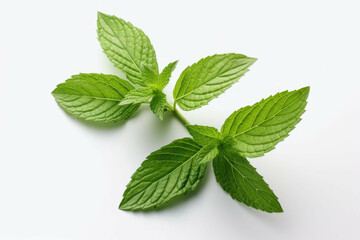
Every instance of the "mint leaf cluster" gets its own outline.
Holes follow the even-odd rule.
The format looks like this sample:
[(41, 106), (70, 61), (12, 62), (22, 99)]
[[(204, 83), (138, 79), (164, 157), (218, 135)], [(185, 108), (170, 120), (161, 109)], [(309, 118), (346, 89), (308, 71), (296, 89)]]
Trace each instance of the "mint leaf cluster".
[(159, 119), (163, 120), (165, 111), (171, 112), (187, 129), (191, 137), (176, 140), (149, 155), (133, 175), (124, 193), (119, 208), (123, 210), (142, 210), (160, 206), (174, 197), (194, 190), (203, 177), (208, 164), (212, 163), (217, 182), (234, 199), (256, 209), (268, 212), (283, 212), (282, 208), (276, 196), (262, 177), (246, 158), (259, 157), (274, 149), (277, 144), (286, 138), (299, 121), (305, 110), (310, 87), (305, 87), (298, 90), (281, 92), (260, 101), (251, 106), (244, 107), (231, 114), (225, 121), (220, 131), (210, 126), (191, 125), (179, 111), (177, 106), (186, 111), (194, 110), (208, 104), (213, 99), (217, 97), (239, 80), (257, 59), (234, 53), (217, 54), (204, 58), (185, 69), (177, 81), (173, 91), (173, 104), (169, 103), (163, 89), (167, 86), (178, 61), (171, 62), (160, 72), (154, 48), (149, 39), (142, 30), (119, 18), (107, 15), (99, 12), (97, 21), (99, 42), (109, 60), (126, 75), (126, 80), (113, 75), (91, 73), (74, 75), (63, 83), (59, 84), (52, 93), (59, 105), (68, 113), (82, 120), (109, 123), (125, 120), (135, 113), (141, 104), (149, 104), (151, 110)]

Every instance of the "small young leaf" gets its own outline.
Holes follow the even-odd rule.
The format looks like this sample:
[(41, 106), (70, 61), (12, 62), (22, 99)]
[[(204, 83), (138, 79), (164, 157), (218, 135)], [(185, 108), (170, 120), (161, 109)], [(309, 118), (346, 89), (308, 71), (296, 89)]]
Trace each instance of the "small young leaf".
[(151, 87), (157, 82), (159, 75), (146, 66), (144, 65), (141, 66), (142, 76), (144, 81), (147, 87), (153, 88)]
[(283, 140), (301, 119), (300, 117), (305, 111), (306, 102), (309, 92), (309, 86), (301, 89), (289, 92), (285, 91), (269, 97), (251, 106), (244, 107), (230, 115), (222, 127), (221, 131), (222, 135), (226, 137), (228, 143), (238, 150), (241, 155), (245, 157), (257, 157), (261, 156), (275, 148), (276, 144)]
[(144, 33), (143, 31), (133, 26), (132, 24), (114, 16), (107, 15), (100, 12), (98, 12), (98, 19), (97, 23), (98, 27), (98, 38), (102, 48), (107, 56), (114, 65), (126, 74), (127, 78), (133, 83), (142, 86), (146, 86), (142, 75), (141, 66), (144, 65), (151, 69), (154, 72), (158, 74), (158, 66), (155, 51), (148, 37)]
[(141, 67), (143, 78), (146, 85), (150, 88), (154, 90), (161, 91), (168, 83), (170, 79), (171, 75), (171, 74), (175, 68), (178, 61), (176, 61), (169, 64), (163, 70), (160, 75), (154, 72), (150, 69), (148, 67), (144, 66)]
[(157, 151), (151, 153), (134, 174), (124, 193), (124, 197), (119, 207), (121, 210), (142, 210), (153, 207), (156, 207), (166, 202), (176, 196), (194, 190), (204, 175), (207, 164), (199, 164), (195, 161), (198, 153), (201, 147), (190, 138), (184, 138), (176, 140)]
[(140, 87), (135, 89), (134, 89), (125, 95), (125, 97), (119, 104), (119, 105), (123, 105), (141, 103), (148, 102), (153, 96), (154, 94), (152, 90), (146, 87)]
[(158, 79), (158, 83), (157, 83), (160, 88), (161, 89), (162, 89), (168, 84), (172, 73), (175, 69), (178, 62), (179, 61), (174, 61), (176, 62), (169, 63), (163, 70), (160, 74)]
[(58, 103), (66, 112), (79, 118), (80, 119), (107, 123), (126, 119), (129, 117), (139, 108), (140, 104), (134, 104), (122, 106), (119, 106), (119, 103), (129, 91), (133, 90), (135, 88), (128, 82), (113, 75), (109, 75), (90, 73), (92, 74), (81, 74), (73, 76), (64, 83), (59, 84), (55, 90), (52, 93)]
[(220, 138), (220, 134), (216, 128), (212, 127), (196, 125), (188, 125), (186, 126), (191, 136), (194, 138), (195, 142), (203, 146), (208, 144), (213, 141)]
[(204, 164), (209, 162), (216, 158), (219, 153), (218, 147), (219, 143), (220, 142), (216, 140), (202, 147), (197, 156), (197, 160), (196, 161), (200, 164)]
[(278, 199), (268, 185), (263, 179), (262, 176), (257, 173), (255, 168), (250, 165), (246, 158), (242, 157), (237, 153), (228, 149), (221, 149), (219, 155), (213, 162), (213, 166), (216, 179), (223, 189), (230, 194), (232, 198), (244, 203), (247, 205), (260, 210), (268, 212), (283, 212)]
[(187, 111), (195, 109), (207, 104), (211, 100), (217, 97), (237, 81), (242, 76), (248, 71), (248, 69), (256, 60), (255, 58), (251, 58), (244, 55), (231, 53), (229, 54), (224, 54), (209, 56), (190, 66), (185, 69), (180, 76), (176, 84), (173, 92), (174, 100), (183, 110)]
[(166, 103), (166, 96), (164, 93), (160, 92), (158, 92), (152, 99), (150, 103), (150, 107), (152, 111), (155, 115), (159, 117), (160, 120), (163, 120)]

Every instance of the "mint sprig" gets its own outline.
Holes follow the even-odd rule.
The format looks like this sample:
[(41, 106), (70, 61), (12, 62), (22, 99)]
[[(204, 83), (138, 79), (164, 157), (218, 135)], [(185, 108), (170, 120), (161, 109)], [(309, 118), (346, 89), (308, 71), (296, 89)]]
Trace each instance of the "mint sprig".
[(246, 158), (259, 157), (270, 151), (294, 129), (305, 109), (310, 88), (306, 87), (289, 92), (285, 91), (269, 97), (251, 106), (241, 108), (229, 116), (225, 121), (220, 132), (215, 127), (191, 125), (179, 111), (177, 106), (186, 111), (194, 110), (208, 104), (240, 79), (257, 59), (236, 53), (217, 54), (204, 58), (185, 69), (177, 80), (173, 93), (174, 103), (169, 103), (163, 90), (167, 86), (178, 61), (171, 62), (159, 73), (155, 51), (149, 39), (142, 30), (119, 18), (98, 12), (98, 38), (105, 53), (111, 62), (126, 75), (126, 80), (116, 76), (92, 73), (75, 75), (57, 86), (52, 93), (59, 105), (68, 113), (82, 120), (109, 123), (128, 119), (143, 104), (149, 104), (151, 110), (159, 119), (163, 120), (165, 111), (171, 112), (187, 129), (192, 138), (179, 139), (150, 154), (133, 175), (125, 191), (119, 208), (123, 210), (142, 210), (160, 206), (174, 197), (194, 190), (203, 177), (208, 164), (212, 161), (216, 179), (223, 189), (230, 194), (232, 198), (256, 209), (268, 212), (283, 212), (282, 208), (276, 196), (263, 179), (250, 164)]

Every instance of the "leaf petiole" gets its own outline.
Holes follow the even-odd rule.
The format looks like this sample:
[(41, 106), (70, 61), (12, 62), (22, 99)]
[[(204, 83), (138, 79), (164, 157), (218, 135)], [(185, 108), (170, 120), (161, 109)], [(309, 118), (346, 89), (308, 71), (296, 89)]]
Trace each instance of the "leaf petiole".
[(189, 121), (180, 113), (176, 107), (176, 103), (174, 103), (172, 107), (168, 101), (166, 104), (166, 109), (174, 114), (175, 117), (186, 127), (188, 125), (190, 125)]

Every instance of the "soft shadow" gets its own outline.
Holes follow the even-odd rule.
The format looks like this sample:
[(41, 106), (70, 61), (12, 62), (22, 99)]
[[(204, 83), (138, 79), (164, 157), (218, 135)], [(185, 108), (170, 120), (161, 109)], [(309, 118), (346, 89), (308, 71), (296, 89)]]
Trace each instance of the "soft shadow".
[(149, 132), (146, 134), (156, 139), (164, 139), (164, 134), (168, 132), (172, 122), (177, 119), (170, 113), (171, 112), (165, 111), (164, 118), (162, 121), (157, 117), (154, 115), (153, 114), (154, 117), (148, 122), (149, 128)]
[(177, 196), (173, 199), (172, 199), (160, 206), (155, 208), (151, 208), (144, 210), (140, 210), (132, 211), (132, 213), (137, 214), (144, 214), (146, 215), (164, 211), (170, 209), (170, 208), (174, 210), (183, 206), (181, 205), (187, 204), (190, 199), (191, 198), (195, 197), (201, 193), (202, 193), (208, 181), (209, 176), (211, 173), (212, 169), (208, 166), (205, 172), (205, 174), (203, 178), (199, 183), (193, 192), (189, 192), (183, 195)]
[(288, 218), (285, 218), (284, 213), (286, 211), (279, 213), (270, 213), (255, 209), (239, 202), (235, 201), (234, 201), (238, 206), (243, 208), (246, 212), (255, 217), (260, 221), (261, 221), (267, 224), (267, 225), (271, 225), (273, 227), (277, 227), (281, 228), (285, 225), (284, 224), (288, 225)]

